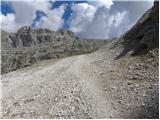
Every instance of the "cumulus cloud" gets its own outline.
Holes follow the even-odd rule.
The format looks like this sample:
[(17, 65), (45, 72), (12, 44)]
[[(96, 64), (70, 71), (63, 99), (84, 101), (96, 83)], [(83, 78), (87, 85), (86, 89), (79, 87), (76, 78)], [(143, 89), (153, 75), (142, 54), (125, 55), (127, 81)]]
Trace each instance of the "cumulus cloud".
[(12, 7), (15, 12), (14, 14), (15, 18), (15, 19), (14, 23), (17, 24), (15, 23), (20, 24), (28, 25), (32, 22), (35, 12), (35, 8), (30, 4), (32, 3), (25, 1), (27, 2), (23, 1), (13, 1), (15, 2), (11, 2)]
[(19, 24), (15, 24), (15, 16), (12, 14), (7, 14), (6, 16), (2, 14), (0, 14), (0, 18), (1, 18), (0, 22), (1, 24), (1, 28), (6, 31), (12, 32), (16, 29), (15, 28), (22, 26)]
[(111, 0), (99, 0), (97, 1), (88, 1), (88, 5), (89, 4), (95, 7), (96, 8), (103, 7), (103, 6), (107, 8), (108, 8), (112, 7), (110, 6), (113, 5), (113, 1)]
[(68, 22), (69, 25), (70, 23), (71, 29), (71, 30), (77, 33), (83, 31), (87, 25), (91, 22), (92, 22), (94, 15), (95, 11), (96, 13), (96, 8), (91, 5), (90, 5), (87, 3), (81, 3), (77, 4), (74, 4), (72, 7), (73, 12), (71, 17)]
[[(126, 11), (122, 12), (118, 12), (113, 14), (110, 14), (110, 11), (107, 9), (103, 7), (101, 8), (99, 8), (94, 15), (94, 17), (91, 23), (87, 24), (84, 29), (85, 30), (83, 30), (77, 34), (79, 35), (79, 36), (83, 38), (97, 38), (95, 39), (103, 38), (101, 39), (105, 38), (109, 38), (113, 36), (115, 34), (120, 34), (121, 31), (120, 29), (121, 29), (123, 22), (124, 17), (127, 16), (127, 12)], [(118, 31), (119, 29), (120, 31)]]
[[(61, 19), (63, 15), (65, 7), (63, 6), (62, 6), (59, 8), (52, 10), (51, 7), (51, 1), (54, 2), (54, 0), (23, 0), (21, 1), (10, 1), (5, 2), (7, 3), (11, 6), (14, 11), (14, 13), (8, 14), (6, 16), (2, 14), (0, 14), (1, 19), (2, 17), (1, 24), (1, 28), (9, 32), (16, 32), (20, 27), (25, 26), (31, 26), (31, 25), (33, 21), (36, 16), (36, 12), (37, 10), (42, 11), (48, 16), (43, 18), (39, 21), (37, 21), (35, 27), (42, 27), (49, 28), (53, 30), (57, 30), (58, 29), (62, 26), (63, 22), (63, 20)], [(56, 22), (53, 22), (54, 21)]]
[(72, 6), (73, 13), (69, 20), (68, 19), (68, 23), (71, 27), (70, 29), (76, 33), (79, 37), (84, 38), (102, 38), (102, 39), (106, 38), (110, 38), (119, 36), (126, 31), (140, 18), (143, 13), (153, 5), (153, 1), (147, 1), (149, 2), (143, 1), (140, 2), (136, 1), (115, 1), (101, 0), (99, 1), (91, 1), (87, 3), (83, 4), (76, 4)]
[[(82, 38), (110, 38), (119, 36), (126, 31), (133, 25), (135, 24), (137, 20), (141, 17), (143, 13), (153, 5), (153, 0), (143, 1), (140, 2), (136, 1), (123, 1), (101, 0), (93, 1), (95, 0), (88, 0), (90, 1), (79, 3), (74, 3), (71, 5), (72, 13), (67, 22), (70, 28), (69, 29), (73, 31), (78, 36)], [(39, 28), (48, 28), (52, 30), (57, 30), (61, 28), (63, 28), (64, 22), (67, 20), (63, 20), (63, 16), (65, 12), (66, 8), (66, 4), (62, 4), (59, 8), (52, 9), (52, 3), (56, 0), (20, 0), (22, 1), (13, 0), (11, 1), (7, 1), (7, 3), (11, 6), (14, 11), (14, 13), (10, 13), (6, 15), (0, 14), (1, 20), (1, 25), (2, 29), (11, 32), (16, 32), (20, 27), (25, 26), (30, 26), (33, 22), (34, 21), (34, 27)], [(40, 20), (35, 21), (36, 15), (36, 11), (41, 11), (46, 14), (42, 18), (41, 16)]]
[[(1, 22), (2, 22), (2, 26), (1, 26), (3, 30), (10, 32), (16, 32), (19, 28), (23, 26), (27, 26), (31, 25), (33, 18), (34, 20), (36, 10), (35, 5), (34, 7), (33, 2), (34, 0), (30, 1), (6, 1), (6, 4), (10, 4), (9, 5), (14, 11), (14, 13), (7, 14), (6, 16), (5, 16), (1, 14), (2, 19), (3, 18)], [(11, 17), (8, 16), (12, 16), (12, 20)]]
[(35, 27), (38, 28), (48, 28), (52, 30), (57, 30), (63, 26), (64, 22), (64, 19), (63, 21), (62, 17), (65, 11), (65, 5), (63, 5), (58, 8), (54, 10), (48, 10), (47, 15), (48, 16), (46, 16), (41, 19), (39, 20), (41, 21), (36, 22)]

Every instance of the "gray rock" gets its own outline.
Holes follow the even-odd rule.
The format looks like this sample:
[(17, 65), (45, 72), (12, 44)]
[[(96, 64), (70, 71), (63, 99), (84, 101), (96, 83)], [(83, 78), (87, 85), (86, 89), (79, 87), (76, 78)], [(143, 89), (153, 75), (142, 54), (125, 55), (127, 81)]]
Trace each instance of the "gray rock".
[(98, 41), (100, 40), (80, 40), (78, 41), (72, 32), (68, 30), (53, 31), (46, 29), (36, 29), (26, 26), (25, 26), (21, 28), (15, 33), (9, 33), (2, 31), (2, 43), (1, 41), (2, 47), (2, 65), (1, 63), (2, 70), (2, 74), (28, 66), (32, 65), (38, 61), (49, 59), (54, 59), (63, 57), (68, 56), (89, 53), (96, 50), (101, 46), (109, 42), (105, 40)]
[(122, 43), (124, 48), (122, 52), (121, 52), (117, 58), (117, 59), (125, 55), (131, 51), (134, 51), (132, 55), (136, 55), (145, 54), (151, 50), (151, 49), (158, 48), (159, 46), (159, 1), (155, 1), (154, 4), (154, 6), (146, 12), (134, 26), (128, 31), (123, 35), (122, 34), (122, 38), (120, 38), (120, 42), (118, 43)]

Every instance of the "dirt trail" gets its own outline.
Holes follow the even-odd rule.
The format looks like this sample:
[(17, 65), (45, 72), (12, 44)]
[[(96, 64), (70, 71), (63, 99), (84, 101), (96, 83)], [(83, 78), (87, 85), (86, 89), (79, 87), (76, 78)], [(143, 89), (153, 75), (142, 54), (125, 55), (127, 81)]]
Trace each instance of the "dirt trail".
[[(109, 45), (105, 47), (94, 53), (83, 55), (76, 56), (65, 58), (56, 62), (43, 62), (33, 66), (23, 69), (6, 74), (2, 75), (2, 90), (3, 96), (1, 100), (2, 104), (2, 112), (1, 114), (2, 118), (129, 118), (132, 116), (125, 116), (125, 114), (130, 114), (125, 111), (128, 111), (127, 108), (123, 108), (123, 104), (119, 102), (119, 98), (113, 100), (115, 91), (125, 96), (128, 92), (123, 93), (123, 91), (114, 90), (120, 86), (114, 86), (118, 83), (123, 82), (119, 79), (125, 79), (123, 75), (123, 70), (119, 71), (118, 64), (114, 60), (115, 52), (116, 50), (109, 50)], [(127, 104), (131, 101), (127, 101), (126, 105)]]

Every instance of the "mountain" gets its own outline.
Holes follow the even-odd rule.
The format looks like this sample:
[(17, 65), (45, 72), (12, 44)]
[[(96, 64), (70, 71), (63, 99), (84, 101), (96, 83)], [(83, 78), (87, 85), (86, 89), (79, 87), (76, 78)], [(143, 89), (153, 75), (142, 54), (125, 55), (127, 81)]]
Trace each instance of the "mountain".
[(132, 51), (132, 54), (135, 55), (140, 54), (144, 54), (148, 52), (150, 50), (155, 48), (159, 48), (159, 1), (155, 1), (154, 4), (154, 6), (146, 12), (144, 14), (135, 25), (120, 38), (122, 40), (118, 41), (123, 45), (124, 49), (121, 53), (117, 58), (118, 58), (126, 54), (130, 51)]
[(83, 54), (85, 53), (89, 53), (96, 50), (101, 46), (108, 42), (107, 40), (77, 40), (77, 39), (74, 35), (74, 33), (68, 30), (53, 31), (46, 29), (35, 29), (31, 27), (25, 26), (21, 28), (15, 33), (8, 33), (4, 31), (1, 32), (2, 39), (1, 42), (2, 47), (1, 49), (2, 53), (2, 57), (1, 72), (2, 74), (28, 66), (29, 66), (41, 60), (51, 59), (55, 59), (73, 55)]
[(35, 46), (37, 45), (50, 43), (51, 44), (52, 44), (63, 41), (63, 43), (67, 43), (72, 41), (75, 40), (74, 36), (72, 32), (67, 30), (57, 32), (46, 29), (34, 29), (30, 27), (26, 26), (25, 26), (21, 28), (17, 31), (17, 33), (10, 35), (12, 34), (3, 34), (7, 32), (2, 31), (2, 50), (5, 49), (20, 48)]
[[(158, 23), (158, 2), (154, 2), (154, 6), (143, 15), (141, 19), (137, 22), (135, 26), (119, 38), (107, 43), (103, 41), (84, 40), (73, 40), (71, 43), (69, 38), (65, 44), (58, 42), (52, 42), (55, 44), (47, 43), (42, 43), (37, 42), (33, 45), (27, 42), (27, 47), (16, 47), (24, 44), (18, 45), (14, 48), (3, 50), (2, 55), (2, 65), (5, 65), (2, 70), (8, 70), (4, 67), (13, 68), (19, 69), (2, 75), (2, 98), (0, 98), (1, 103), (1, 118), (9, 118), (42, 119), (88, 119), (105, 118), (113, 119), (159, 119), (159, 51), (157, 33), (159, 30)], [(27, 68), (20, 69), (28, 59), (29, 61), (36, 60), (44, 60), (39, 58), (42, 57), (46, 59), (54, 54), (63, 56), (66, 58), (45, 60), (33, 65), (29, 64)], [(58, 34), (65, 34), (69, 37), (73, 35), (65, 31)], [(7, 36), (14, 36), (14, 34), (3, 33)], [(5, 55), (9, 58), (3, 60)], [(81, 54), (87, 52), (92, 52), (88, 54)], [(36, 37), (35, 41), (40, 41)], [(74, 56), (66, 57), (65, 56), (72, 55)], [(61, 47), (57, 47), (59, 43)], [(96, 46), (97, 50), (92, 46)], [(74, 39), (76, 38), (72, 37), (70, 38)], [(65, 46), (67, 49), (63, 49)], [(60, 48), (63, 50), (60, 52)]]

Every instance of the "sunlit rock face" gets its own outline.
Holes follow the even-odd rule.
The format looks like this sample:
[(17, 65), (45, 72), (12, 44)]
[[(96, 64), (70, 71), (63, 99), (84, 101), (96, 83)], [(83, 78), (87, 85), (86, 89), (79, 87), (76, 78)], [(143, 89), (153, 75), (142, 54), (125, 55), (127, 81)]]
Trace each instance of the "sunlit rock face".
[[(64, 40), (69, 41), (70, 39), (70, 41), (74, 39), (75, 37), (73, 33), (73, 32), (66, 30), (59, 31), (55, 32), (57, 31), (52, 31), (48, 29), (36, 29), (26, 26), (25, 26), (21, 28), (16, 32), (18, 33), (12, 34), (8, 34), (6, 37), (6, 34), (2, 33), (2, 36), (5, 36), (5, 40), (2, 41), (3, 46), (2, 49), (7, 47), (12, 48), (16, 48), (29, 47), (35, 45), (47, 43), (54, 43), (59, 42)], [(4, 43), (6, 42), (8, 41), (8, 43)]]

